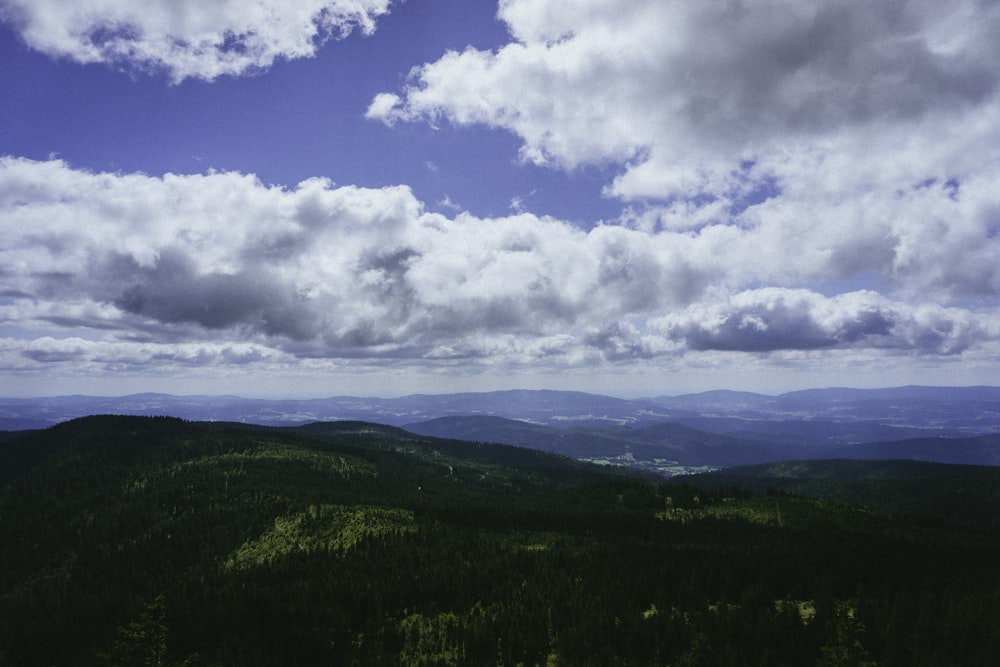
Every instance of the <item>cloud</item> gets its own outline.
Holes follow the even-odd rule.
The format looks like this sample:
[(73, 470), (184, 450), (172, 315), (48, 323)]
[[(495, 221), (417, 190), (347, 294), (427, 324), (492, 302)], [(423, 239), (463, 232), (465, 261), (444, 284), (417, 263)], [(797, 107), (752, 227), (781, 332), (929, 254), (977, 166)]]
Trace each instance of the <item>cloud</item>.
[(565, 171), (584, 165), (614, 166), (605, 193), (628, 204), (621, 221), (636, 228), (698, 235), (697, 241), (676, 240), (697, 252), (709, 249), (741, 268), (715, 267), (733, 280), (731, 288), (753, 284), (792, 286), (874, 273), (907, 297), (939, 300), (995, 299), (1000, 292), (1000, 246), (995, 186), (1000, 178), (1000, 42), (1000, 5), (990, 2), (758, 2), (581, 1), (568, 6), (551, 0), (506, 0), (497, 14), (507, 25), (512, 42), (494, 51), (467, 48), (414, 68), (404, 89), (376, 96), (368, 115), (389, 123), (420, 122), (480, 125), (509, 131), (521, 139), (521, 159)]
[(653, 322), (652, 326), (670, 340), (681, 341), (690, 349), (753, 352), (847, 348), (896, 349), (943, 355), (958, 354), (985, 340), (996, 340), (998, 333), (995, 317), (983, 324), (965, 310), (928, 306), (915, 307), (886, 299), (871, 291), (850, 292), (829, 298), (808, 290), (766, 288), (739, 293), (725, 302), (694, 305), (681, 312), (668, 315)]
[(441, 209), (445, 209), (453, 212), (457, 212), (462, 210), (462, 206), (452, 201), (447, 194), (443, 199), (437, 202), (437, 206)]
[(289, 360), (284, 355), (266, 347), (247, 343), (162, 343), (115, 341), (98, 341), (77, 337), (58, 338), (45, 336), (26, 341), (0, 337), (0, 366), (6, 370), (19, 370), (19, 358), (47, 366), (72, 366), (79, 373), (115, 371), (120, 372), (154, 372), (163, 368), (221, 369), (266, 363), (279, 363)]
[[(765, 279), (775, 284), (836, 273), (866, 241), (824, 232), (774, 240), (768, 224), (747, 228), (709, 226), (698, 233), (603, 224), (586, 232), (566, 222), (525, 213), (499, 218), (429, 212), (407, 187), (338, 187), (323, 179), (309, 179), (292, 188), (266, 186), (253, 176), (234, 173), (156, 176), (82, 172), (58, 160), (40, 161), (0, 158), (0, 226), (5, 240), (0, 252), (0, 327), (9, 337), (3, 362), (8, 365), (74, 363), (103, 368), (229, 364), (362, 363), (432, 367), (468, 359), (482, 366), (583, 367), (719, 351), (879, 350), (921, 355), (968, 355), (1000, 339), (997, 308), (944, 307), (860, 290), (826, 298), (813, 290), (752, 286)], [(901, 253), (889, 243), (888, 264)], [(935, 268), (924, 282), (942, 279)]]
[(499, 17), (505, 21), (514, 41), (493, 52), (468, 48), (415, 68), (404, 90), (377, 96), (368, 114), (392, 124), (400, 121), (483, 125), (510, 131), (522, 140), (522, 159), (567, 171), (588, 164), (619, 166), (619, 173), (606, 187), (606, 194), (631, 203), (621, 221), (639, 228), (700, 234), (696, 247), (710, 247), (743, 267), (738, 283), (792, 285), (875, 274), (910, 295), (946, 301), (974, 298), (994, 299), (1000, 292), (995, 184), (1000, 178), (1000, 103), (998, 99), (1000, 4), (976, 2), (841, 2), (693, 3), (660, 1), (555, 3), (550, 0), (510, 0), (500, 4)]
[[(1000, 21), (1000, 7), (972, 0), (946, 4), (927, 2), (817, 2), (690, 3), (647, 0), (626, 3), (590, 0), (568, 7), (553, 0), (511, 0), (500, 3), (499, 15), (515, 40), (495, 52), (472, 49), (447, 53), (437, 61), (415, 68), (402, 95), (384, 92), (375, 98), (369, 115), (392, 121), (443, 117), (456, 124), (480, 123), (509, 130), (522, 137), (525, 159), (567, 167), (602, 161), (629, 162), (630, 168), (613, 190), (619, 195), (665, 194), (674, 186), (715, 190), (728, 182), (727, 174), (743, 157), (775, 150), (793, 140), (808, 143), (836, 136), (842, 128), (914, 122), (973, 109), (994, 98), (1000, 76), (993, 65), (1000, 51), (993, 36)], [(646, 175), (670, 180), (640, 187)]]
[(656, 357), (681, 351), (682, 347), (663, 337), (655, 335), (644, 335), (639, 328), (630, 322), (619, 321), (600, 328), (593, 328), (586, 333), (583, 340), (586, 345), (600, 352), (604, 359), (615, 362), (620, 361), (649, 360)]
[(149, 0), (138, 4), (124, 0), (88, 0), (68, 2), (64, 0), (5, 0), (0, 3), (0, 19), (12, 24), (31, 48), (56, 57), (66, 57), (81, 63), (107, 63), (130, 70), (164, 70), (175, 84), (187, 78), (211, 80), (223, 75), (238, 75), (270, 67), (276, 59), (310, 58), (329, 37), (343, 38), (357, 29), (367, 34), (374, 31), (376, 18), (387, 13), (392, 0), (216, 0), (210, 3), (193, 0)]
[(390, 93), (379, 93), (372, 101), (366, 111), (365, 118), (381, 120), (389, 124), (394, 122), (395, 109), (402, 101), (398, 95)]

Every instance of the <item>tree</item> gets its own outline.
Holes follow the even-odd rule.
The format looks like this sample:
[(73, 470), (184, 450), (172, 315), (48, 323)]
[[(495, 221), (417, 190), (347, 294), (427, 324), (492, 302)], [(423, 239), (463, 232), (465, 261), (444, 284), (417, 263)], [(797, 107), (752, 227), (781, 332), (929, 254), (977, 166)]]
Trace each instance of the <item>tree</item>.
[(118, 628), (118, 638), (113, 645), (112, 653), (99, 656), (110, 666), (117, 667), (187, 667), (195, 661), (198, 656), (192, 656), (181, 662), (170, 663), (166, 662), (168, 629), (165, 621), (166, 611), (165, 595), (161, 594), (146, 606), (138, 619)]
[(861, 640), (865, 632), (864, 624), (856, 618), (855, 610), (846, 602), (837, 602), (834, 611), (834, 617), (830, 620), (831, 630), (831, 635), (826, 645), (821, 648), (821, 655), (817, 665), (833, 667), (855, 666), (860, 667), (874, 667), (877, 663), (873, 661)]

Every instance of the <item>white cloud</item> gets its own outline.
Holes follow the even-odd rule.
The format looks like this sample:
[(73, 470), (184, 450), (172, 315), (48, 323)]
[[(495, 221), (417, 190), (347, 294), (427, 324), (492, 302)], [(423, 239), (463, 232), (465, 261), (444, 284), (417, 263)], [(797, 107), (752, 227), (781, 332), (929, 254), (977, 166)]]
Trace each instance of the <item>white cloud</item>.
[[(511, 199), (512, 215), (485, 220), (444, 198), (429, 212), (406, 186), (376, 189), (338, 187), (318, 177), (291, 187), (270, 187), (240, 172), (158, 176), (85, 172), (57, 160), (0, 159), (0, 367), (159, 368), (296, 365), (325, 371), (332, 365), (432, 369), (496, 367), (581, 369), (598, 364), (701, 368), (722, 374), (737, 354), (747, 363), (823, 368), (824, 358), (860, 368), (892, 358), (967, 360), (990, 372), (1000, 345), (1000, 69), (1000, 4), (977, 0), (688, 2), (667, 0), (501, 0), (498, 13), (512, 40), (494, 52), (468, 48), (414, 68), (405, 87), (375, 95), (365, 116), (380, 121), (487, 126), (517, 135), (522, 160), (569, 171), (588, 164), (607, 168), (606, 196), (622, 201), (622, 219), (589, 230), (522, 211), (530, 194)], [(0, 14), (31, 47), (54, 56), (136, 70), (162, 70), (174, 82), (253, 72), (282, 59), (310, 57), (325, 40), (372, 30), (392, 0), (157, 2), (0, 0)]]
[(462, 206), (454, 202), (450, 199), (450, 196), (446, 195), (443, 199), (437, 202), (437, 206), (441, 209), (445, 209), (454, 212), (458, 212), (462, 210)]
[(80, 372), (120, 371), (127, 370), (137, 371), (154, 370), (158, 366), (175, 366), (200, 368), (240, 366), (268, 361), (288, 361), (282, 354), (263, 346), (244, 343), (176, 343), (172, 344), (119, 341), (115, 342), (95, 341), (78, 337), (56, 338), (45, 336), (25, 342), (0, 338), (0, 359), (5, 359), (9, 368), (11, 360), (19, 357), (46, 364), (69, 362)]
[(523, 159), (565, 170), (588, 164), (617, 165), (621, 170), (605, 191), (631, 204), (622, 221), (638, 229), (677, 231), (670, 248), (687, 247), (692, 265), (711, 266), (732, 290), (754, 284), (794, 286), (874, 274), (905, 296), (943, 301), (994, 300), (1000, 293), (1000, 240), (995, 185), (1000, 179), (1000, 40), (1000, 5), (969, 0), (954, 2), (724, 2), (504, 0), (498, 10), (514, 41), (493, 52), (466, 48), (414, 69), (404, 90), (379, 96), (377, 117), (389, 122), (443, 119), (457, 125), (480, 124), (509, 131), (521, 138)]
[(549, 0), (510, 0), (501, 3), (499, 14), (516, 40), (495, 52), (466, 49), (415, 69), (403, 97), (385, 93), (376, 98), (381, 116), (408, 119), (445, 117), (458, 124), (481, 123), (508, 129), (523, 138), (525, 157), (570, 167), (586, 162), (632, 160), (633, 167), (614, 189), (624, 196), (662, 195), (697, 187), (710, 191), (729, 181), (728, 174), (741, 160), (799, 142), (816, 147), (845, 127), (915, 123), (940, 114), (973, 109), (996, 94), (998, 78), (994, 65), (1000, 50), (993, 36), (1000, 21), (1000, 8), (972, 0), (945, 4), (929, 2), (801, 2), (698, 3), (645, 0), (627, 2), (583, 1), (568, 4)]
[(164, 69), (175, 83), (188, 78), (211, 80), (223, 75), (238, 75), (270, 66), (277, 59), (309, 58), (330, 36), (341, 38), (357, 29), (370, 34), (375, 28), (375, 19), (388, 12), (391, 0), (161, 0), (147, 0), (138, 3), (127, 0), (1, 0), (0, 19), (12, 23), (30, 47), (53, 56), (70, 58), (81, 63), (101, 62), (132, 69)]
[(379, 93), (371, 102), (365, 114), (366, 118), (380, 120), (392, 124), (396, 107), (400, 104), (402, 100), (398, 95), (391, 93)]
[(850, 292), (830, 298), (802, 289), (766, 288), (739, 293), (724, 301), (696, 304), (653, 321), (650, 326), (670, 340), (681, 341), (690, 349), (754, 352), (848, 348), (900, 350), (943, 355), (959, 354), (984, 341), (996, 341), (1000, 335), (996, 312), (979, 318), (966, 310), (933, 306), (914, 306), (889, 300), (871, 291)]
[(931, 306), (865, 291), (826, 297), (808, 289), (748, 288), (765, 277), (786, 282), (801, 276), (831, 273), (840, 259), (809, 268), (839, 242), (842, 253), (852, 246), (829, 233), (782, 241), (792, 260), (769, 267), (745, 268), (771, 231), (765, 223), (749, 229), (713, 226), (696, 233), (605, 225), (586, 232), (566, 222), (525, 213), (492, 219), (428, 212), (405, 186), (376, 189), (336, 187), (324, 179), (310, 179), (291, 189), (266, 186), (252, 176), (235, 173), (154, 176), (84, 172), (60, 162), (5, 158), (0, 159), (0, 328), (7, 336), (1, 363), (10, 371), (30, 365), (99, 368), (213, 367), (327, 362), (432, 368), (461, 362), (481, 367), (579, 368), (738, 350), (767, 354), (814, 350), (870, 350), (924, 356), (976, 355), (1000, 339), (998, 309)]

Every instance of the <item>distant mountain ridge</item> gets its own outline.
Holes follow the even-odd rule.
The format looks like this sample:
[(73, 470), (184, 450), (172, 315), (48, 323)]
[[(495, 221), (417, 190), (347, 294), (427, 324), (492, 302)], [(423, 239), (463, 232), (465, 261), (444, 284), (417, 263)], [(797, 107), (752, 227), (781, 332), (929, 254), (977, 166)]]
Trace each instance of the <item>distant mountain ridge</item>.
[(639, 428), (619, 426), (563, 429), (487, 416), (446, 417), (404, 426), (408, 431), (425, 436), (529, 447), (597, 463), (625, 465), (670, 475), (697, 472), (705, 468), (720, 468), (794, 460), (799, 461), (831, 459), (878, 460), (915, 460), (940, 463), (1000, 466), (1000, 434), (965, 437), (923, 437), (845, 445), (829, 443), (819, 438), (788, 441), (765, 438), (740, 438), (706, 432), (673, 422), (663, 422)]
[[(1000, 386), (946, 387), (909, 386), (880, 389), (856, 389), (838, 388), (800, 390), (776, 396), (724, 390), (640, 399), (625, 399), (580, 392), (545, 390), (520, 390), (432, 395), (417, 394), (395, 398), (343, 396), (315, 399), (262, 399), (233, 396), (180, 396), (156, 393), (143, 393), (118, 397), (64, 396), (33, 398), (0, 398), (0, 429), (12, 430), (11, 423), (50, 424), (92, 414), (170, 415), (193, 420), (235, 421), (267, 425), (286, 425), (312, 421), (359, 420), (400, 425), (449, 416), (487, 415), (564, 427), (620, 424), (638, 426), (664, 421), (687, 423), (705, 431), (729, 433), (756, 422), (826, 421), (841, 424), (864, 421), (902, 429), (921, 429), (927, 434), (949, 435), (1000, 432)], [(901, 437), (913, 437), (914, 433), (901, 433)]]
[(1000, 465), (1000, 387), (938, 387), (912, 386), (883, 389), (813, 389), (773, 396), (724, 390), (677, 396), (630, 400), (580, 392), (524, 390), (376, 398), (343, 396), (320, 399), (256, 399), (233, 396), (182, 396), (148, 393), (119, 397), (68, 396), (32, 399), (0, 399), (0, 431), (34, 429), (93, 414), (179, 417), (186, 420), (289, 426), (315, 422), (360, 421), (405, 428), (418, 434), (461, 440), (508, 444), (551, 452), (604, 464), (625, 465), (670, 474), (697, 472), (702, 469), (797, 459), (842, 458), (910, 458), (949, 463)]
[(147, 416), (168, 414), (186, 419), (244, 422), (265, 425), (286, 425), (316, 421), (359, 420), (398, 425), (445, 416), (477, 414), (529, 420), (541, 423), (632, 423), (657, 420), (669, 416), (652, 403), (577, 392), (538, 390), (511, 390), (507, 391), (434, 395), (418, 394), (394, 398), (342, 396), (317, 399), (261, 399), (232, 396), (178, 396), (166, 394), (147, 393), (116, 397), (62, 396), (35, 398), (0, 398), (0, 428), (5, 428), (8, 421), (18, 419), (51, 424), (93, 414), (122, 414)]

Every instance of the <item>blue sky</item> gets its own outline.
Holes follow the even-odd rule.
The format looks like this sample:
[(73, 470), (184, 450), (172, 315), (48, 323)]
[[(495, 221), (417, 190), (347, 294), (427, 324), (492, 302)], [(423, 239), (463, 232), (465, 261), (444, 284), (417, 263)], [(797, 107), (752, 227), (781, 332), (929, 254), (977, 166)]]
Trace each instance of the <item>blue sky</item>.
[(414, 64), (435, 58), (448, 49), (497, 48), (508, 37), (492, 3), (445, 0), (400, 3), (380, 21), (374, 34), (329, 42), (311, 58), (278, 63), (257, 75), (219, 78), (211, 82), (191, 78), (172, 86), (165, 73), (123, 75), (120, 69), (98, 64), (82, 66), (29, 50), (9, 24), (2, 27), (2, 61), (19, 64), (0, 73), (7, 96), (2, 140), (5, 154), (44, 160), (55, 154), (76, 167), (102, 171), (141, 171), (149, 174), (202, 172), (209, 168), (256, 174), (264, 183), (292, 185), (317, 175), (341, 184), (375, 187), (405, 183), (430, 207), (445, 200), (473, 208), (479, 215), (507, 215), (513, 198), (531, 199), (536, 211), (586, 223), (618, 213), (619, 206), (599, 196), (606, 175), (593, 166), (570, 174), (517, 163), (518, 140), (509, 134), (472, 127), (441, 132), (421, 123), (389, 129), (364, 117), (374, 95), (400, 87)]
[(133, 3), (122, 1), (0, 0), (0, 380), (7, 395), (119, 394), (137, 391), (313, 396), (341, 394), (395, 395), (520, 387), (575, 389), (635, 397), (729, 387), (772, 393), (803, 387), (996, 384), (1000, 351), (1000, 78), (999, 7), (981, 2), (690, 3), (661, 1), (276, 0)]
[[(518, 141), (510, 135), (468, 127), (445, 133), (417, 124), (390, 130), (363, 117), (375, 94), (400, 87), (413, 64), (434, 58), (447, 49), (496, 48), (507, 35), (492, 3), (435, 0), (400, 4), (381, 20), (374, 34), (329, 42), (311, 58), (279, 63), (258, 75), (220, 78), (209, 83), (193, 78), (171, 86), (164, 73), (129, 76), (103, 64), (79, 65), (30, 50), (7, 24), (2, 35), (3, 62), (18, 63), (1, 74), (8, 99), (3, 135), (5, 154), (43, 159), (55, 154), (76, 167), (102, 171), (142, 171), (150, 174), (201, 172), (208, 168), (254, 173), (265, 183), (291, 185), (320, 174), (338, 183), (374, 187), (407, 183), (425, 203), (468, 200), (482, 215), (506, 215), (513, 197), (532, 197), (544, 212), (592, 221), (595, 209), (613, 216), (617, 209), (600, 198), (601, 176), (594, 168), (571, 175), (516, 163)], [(579, 182), (586, 182), (587, 203), (579, 198)], [(561, 196), (572, 188), (578, 196)]]

